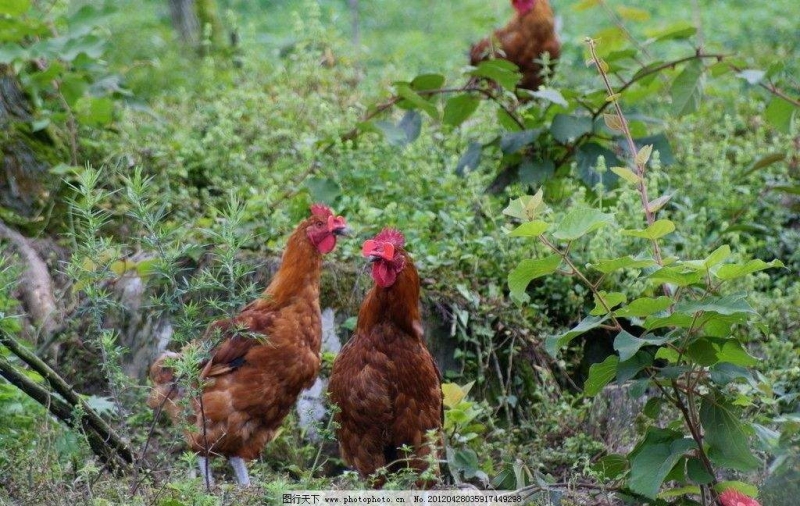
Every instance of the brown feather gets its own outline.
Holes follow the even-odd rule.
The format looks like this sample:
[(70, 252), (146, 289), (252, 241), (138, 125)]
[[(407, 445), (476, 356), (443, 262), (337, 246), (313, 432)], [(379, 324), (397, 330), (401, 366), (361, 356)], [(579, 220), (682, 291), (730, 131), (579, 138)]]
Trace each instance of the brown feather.
[(506, 59), (518, 66), (523, 76), (517, 87), (530, 90), (537, 90), (542, 83), (541, 71), (542, 65), (534, 61), (540, 59), (543, 53), (548, 52), (552, 61), (559, 59), (561, 46), (555, 31), (555, 22), (553, 12), (548, 0), (537, 0), (533, 8), (524, 15), (515, 14), (514, 18), (504, 27), (495, 31), (493, 37), (485, 39), (475, 44), (471, 49), (470, 56), (471, 64), (476, 65), (487, 59), (498, 58)]
[[(407, 258), (405, 267), (400, 273), (396, 282), (389, 288), (374, 286), (361, 305), (355, 335), (343, 348), (335, 361), (328, 389), (332, 400), (339, 408), (334, 420), (339, 424), (338, 435), (342, 458), (365, 478), (386, 465), (391, 471), (407, 466), (421, 472), (429, 467), (426, 458), (431, 450), (425, 435), (428, 431), (442, 429), (442, 392), (438, 369), (423, 340), (419, 306), (419, 276), (408, 254), (400, 250)], [(397, 449), (405, 444), (414, 449), (412, 455), (404, 455)], [(378, 479), (374, 484), (381, 487), (384, 480)]]
[(266, 443), (270, 441), (302, 390), (312, 384), (320, 369), (321, 321), (319, 301), (319, 283), (322, 261), (321, 255), (307, 237), (305, 229), (318, 219), (313, 216), (300, 224), (290, 237), (279, 269), (262, 296), (248, 305), (234, 318), (213, 323), (206, 333), (206, 338), (223, 340), (213, 349), (211, 358), (201, 366), (199, 378), (203, 394), (191, 402), (191, 413), (182, 413), (176, 403), (180, 393), (174, 386), (175, 379), (160, 357), (151, 369), (151, 379), (155, 385), (147, 404), (154, 408), (162, 403), (169, 406), (168, 413), (175, 422), (184, 419), (195, 425), (195, 429), (186, 431), (185, 436), (193, 450), (204, 455), (236, 456), (249, 460), (257, 457)]

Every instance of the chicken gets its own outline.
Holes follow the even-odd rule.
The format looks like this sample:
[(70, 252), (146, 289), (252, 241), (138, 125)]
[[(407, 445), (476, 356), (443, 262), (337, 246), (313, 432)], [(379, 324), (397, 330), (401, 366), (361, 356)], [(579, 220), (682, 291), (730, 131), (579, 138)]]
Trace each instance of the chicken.
[[(374, 238), (363, 243), (362, 254), (372, 262), (372, 276), (375, 284), (361, 305), (355, 334), (345, 345), (335, 360), (328, 388), (331, 400), (339, 409), (334, 415), (341, 454), (346, 463), (356, 469), (365, 480), (383, 467), (394, 472), (406, 466), (418, 472), (426, 470), (431, 452), (438, 453), (428, 435), (429, 431), (441, 431), (443, 415), (441, 381), (439, 371), (423, 340), (423, 331), (419, 309), (420, 281), (411, 257), (404, 249), (404, 237), (398, 230), (385, 229)], [(373, 477), (373, 485), (378, 489), (385, 483), (385, 477)], [(400, 449), (405, 445), (412, 450), (409, 455)], [(421, 487), (432, 484), (419, 482)]]
[(320, 369), (321, 323), (319, 299), (322, 256), (335, 248), (338, 236), (347, 232), (345, 219), (334, 215), (327, 206), (313, 205), (310, 217), (301, 222), (290, 236), (278, 270), (261, 297), (249, 304), (234, 318), (211, 323), (205, 337), (219, 343), (212, 351), (210, 359), (198, 365), (199, 375), (197, 385), (202, 393), (190, 401), (192, 413), (183, 413), (179, 399), (184, 393), (178, 386), (170, 362), (179, 356), (169, 352), (158, 358), (151, 368), (150, 377), (154, 385), (148, 400), (149, 407), (166, 411), (175, 424), (185, 419), (193, 427), (185, 432), (185, 437), (192, 450), (198, 454), (201, 473), (207, 486), (214, 484), (208, 468), (208, 457), (220, 455), (228, 458), (240, 485), (249, 485), (249, 478), (245, 462), (257, 457), (265, 445), (274, 437), (279, 426), (294, 404), (301, 391), (312, 385)]
[(541, 60), (543, 54), (548, 52), (551, 61), (557, 60), (560, 55), (560, 43), (556, 34), (554, 15), (548, 0), (512, 0), (512, 5), (516, 12), (514, 18), (504, 27), (495, 31), (493, 37), (482, 40), (473, 46), (470, 53), (471, 65), (477, 65), (482, 61), (492, 58), (502, 58), (514, 63), (519, 69), (523, 76), (517, 87), (533, 91), (539, 88), (543, 81)]

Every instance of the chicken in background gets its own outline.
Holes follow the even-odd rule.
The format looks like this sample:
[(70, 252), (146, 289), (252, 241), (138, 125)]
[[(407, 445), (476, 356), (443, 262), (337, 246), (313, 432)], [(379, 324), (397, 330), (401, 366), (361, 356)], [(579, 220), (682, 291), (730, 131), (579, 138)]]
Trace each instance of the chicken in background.
[(523, 75), (518, 88), (534, 91), (539, 88), (543, 81), (541, 60), (544, 53), (549, 53), (550, 61), (555, 62), (560, 56), (560, 43), (557, 36), (554, 15), (548, 0), (511, 0), (515, 13), (514, 18), (504, 27), (495, 31), (492, 37), (483, 40), (472, 46), (470, 53), (471, 65), (477, 65), (486, 59), (502, 58), (515, 64)]
[[(429, 431), (441, 431), (443, 414), (441, 382), (439, 371), (424, 342), (420, 310), (420, 281), (411, 257), (404, 249), (404, 237), (398, 230), (386, 229), (363, 244), (362, 253), (372, 264), (372, 277), (375, 283), (360, 307), (355, 335), (345, 344), (335, 361), (328, 388), (331, 400), (339, 408), (334, 417), (338, 427), (337, 434), (342, 458), (366, 480), (383, 466), (392, 472), (408, 466), (420, 474), (428, 468), (430, 458), (437, 459), (435, 444), (439, 442), (440, 434), (430, 441)], [(385, 477), (373, 477), (373, 484), (377, 489), (385, 483)], [(408, 446), (412, 450), (409, 455), (400, 449)], [(421, 486), (429, 486), (433, 483), (417, 483)]]
[(192, 450), (199, 454), (199, 467), (207, 488), (214, 484), (208, 465), (208, 457), (221, 456), (228, 458), (240, 486), (250, 484), (245, 462), (256, 458), (271, 439), (303, 390), (314, 383), (320, 368), (321, 318), (319, 299), (322, 256), (335, 248), (338, 236), (347, 232), (345, 218), (335, 215), (328, 207), (318, 204), (311, 207), (311, 216), (300, 223), (289, 238), (279, 269), (261, 297), (247, 305), (236, 317), (211, 323), (205, 337), (219, 342), (206, 362), (198, 365), (200, 396), (191, 400), (191, 413), (184, 413), (178, 401), (182, 394), (169, 362), (178, 358), (178, 353), (166, 352), (151, 366), (150, 377), (154, 385), (147, 403), (152, 409), (166, 411), (174, 423), (187, 422), (195, 427), (185, 432), (185, 437)]

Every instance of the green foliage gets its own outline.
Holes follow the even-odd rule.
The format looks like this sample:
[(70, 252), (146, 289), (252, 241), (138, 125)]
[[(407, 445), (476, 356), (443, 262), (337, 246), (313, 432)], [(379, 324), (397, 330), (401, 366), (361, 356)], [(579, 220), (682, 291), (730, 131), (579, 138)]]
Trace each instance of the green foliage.
[[(796, 98), (793, 8), (787, 1), (700, 11), (711, 31), (677, 19), (692, 19), (689, 2), (665, 2), (638, 9), (614, 3), (609, 19), (596, 1), (553, 7), (564, 20), (563, 56), (547, 86), (530, 94), (514, 90), (519, 72), (499, 60), (464, 69), (466, 47), (509, 18), (508, 1), (420, 2), (360, 2), (362, 47), (344, 40), (351, 21), (347, 3), (226, 3), (240, 21), (241, 52), (235, 65), (223, 53), (185, 54), (175, 42), (164, 2), (116, 2), (114, 11), (80, 9), (79, 2), (58, 2), (43, 19), (53, 21), (57, 32), (3, 40), (0, 51), (37, 105), (33, 127), (69, 131), (69, 110), (81, 125), (78, 164), (88, 161), (102, 170), (61, 167), (53, 176), (72, 185), (70, 212), (53, 216), (71, 254), (63, 274), (87, 324), (76, 331), (97, 368), (79, 370), (73, 379), (95, 384), (115, 425), (141, 449), (154, 419), (142, 400), (147, 388), (122, 373), (126, 357), (118, 331), (103, 324), (119, 307), (107, 288), (125, 275), (141, 275), (147, 307), (170, 318), (175, 348), (196, 340), (212, 319), (231, 314), (258, 292), (251, 271), (280, 252), (284, 237), (312, 201), (327, 201), (366, 237), (388, 224), (402, 229), (421, 272), (429, 340), (451, 346), (455, 353), (443, 374), (458, 386), (474, 382), (469, 395), (446, 407), (447, 465), (455, 479), (501, 488), (542, 487), (557, 497), (589, 480), (600, 480), (611, 494), (680, 502), (734, 469), (735, 477), (756, 484), (761, 476), (783, 477), (796, 459), (800, 425), (795, 415), (800, 387), (800, 285), (792, 275), (800, 266), (797, 242), (796, 106), (765, 89), (767, 85)], [(0, 444), (8, 450), (0, 500), (186, 504), (276, 502), (285, 489), (365, 487), (353, 473), (342, 474), (330, 441), (308, 443), (292, 416), (252, 469), (256, 487), (245, 493), (226, 485), (209, 495), (185, 473), (194, 463), (175, 454), (181, 433), (156, 423), (148, 455), (152, 476), (131, 499), (129, 482), (99, 472), (81, 438), (60, 428), (12, 387), (0, 385), (0, 416), (8, 414)], [(632, 424), (638, 432), (636, 448), (606, 447), (610, 435), (591, 407), (605, 398), (613, 382), (628, 385), (635, 397), (651, 386), (643, 411)], [(358, 272), (358, 241), (342, 242), (331, 265), (333, 287), (322, 299), (342, 304), (341, 317), (351, 317), (367, 278)], [(3, 2), (1, 38), (41, 25), (38, 2)], [(52, 51), (47, 69), (38, 67), (30, 51), (54, 37), (77, 40)], [(600, 35), (599, 65), (583, 66), (587, 56), (575, 41), (587, 34)], [(209, 339), (189, 348), (176, 368), (187, 376), (212, 343)], [(680, 398), (689, 409), (693, 425), (705, 431), (698, 447), (674, 401)], [(610, 72), (618, 94), (608, 101), (594, 72), (601, 67)], [(13, 287), (0, 288), (0, 312), (16, 314)], [(599, 334), (608, 334), (609, 357), (587, 358)], [(633, 150), (614, 107), (625, 106)], [(707, 58), (696, 55), (702, 33), (704, 51), (742, 57)], [(493, 179), (507, 169), (511, 182), (503, 194)], [(388, 488), (411, 486), (414, 476), (390, 478)], [(78, 28), (80, 13), (96, 15), (88, 32)], [(642, 207), (639, 184), (655, 197)], [(67, 110), (57, 97), (59, 90), (73, 100)], [(19, 318), (4, 318), (0, 324), (19, 327)], [(57, 70), (58, 90), (46, 79)], [(704, 451), (712, 470), (698, 456)]]
[[(677, 252), (674, 243), (675, 221), (655, 218), (662, 205), (648, 204), (648, 185), (644, 177), (652, 149), (643, 148), (630, 160), (648, 227), (643, 229), (616, 228), (616, 234), (643, 240), (630, 246), (636, 249), (615, 250), (616, 255), (593, 267), (604, 274), (598, 277), (583, 271), (571, 253), (574, 243), (614, 223), (614, 214), (598, 209), (573, 207), (557, 225), (552, 218), (534, 221), (539, 212), (505, 212), (528, 223), (520, 226), (538, 232), (536, 238), (551, 254), (538, 260), (525, 260), (508, 278), (512, 293), (523, 293), (532, 278), (554, 272), (559, 265), (565, 264), (565, 274), (579, 278), (595, 297), (595, 310), (570, 332), (548, 338), (548, 351), (554, 354), (576, 337), (603, 324), (617, 334), (613, 348), (619, 353), (591, 366), (584, 387), (585, 396), (596, 396), (615, 376), (622, 383), (637, 374), (645, 375), (641, 381), (658, 389), (660, 398), (674, 407), (677, 418), (670, 426), (686, 426), (687, 432), (649, 428), (637, 447), (627, 456), (629, 471), (626, 483), (631, 492), (654, 500), (668, 476), (684, 488), (678, 493), (700, 493), (709, 480), (716, 485), (715, 466), (743, 471), (754, 470), (760, 463), (751, 452), (748, 442), (753, 426), (741, 418), (738, 406), (751, 404), (756, 400), (752, 393), (731, 392), (730, 386), (741, 379), (759, 383), (748, 369), (758, 362), (744, 350), (735, 328), (747, 328), (756, 313), (746, 299), (748, 294), (724, 289), (733, 282), (764, 269), (784, 267), (780, 259), (767, 262), (757, 259), (728, 263), (732, 248), (724, 244), (700, 261), (665, 255), (664, 251)], [(645, 278), (635, 299), (624, 294), (632, 292), (606, 279), (605, 274), (621, 269), (633, 269), (627, 279)], [(698, 454), (703, 471), (685, 476), (679, 469), (691, 454)], [(607, 74), (596, 53), (593, 40), (588, 43), (603, 80)], [(616, 123), (627, 133), (627, 121), (618, 107)], [(541, 208), (541, 191), (528, 199), (534, 209)], [(618, 476), (623, 472), (617, 456), (611, 472)], [(722, 371), (737, 370), (733, 377)], [(653, 266), (649, 272), (640, 268)]]

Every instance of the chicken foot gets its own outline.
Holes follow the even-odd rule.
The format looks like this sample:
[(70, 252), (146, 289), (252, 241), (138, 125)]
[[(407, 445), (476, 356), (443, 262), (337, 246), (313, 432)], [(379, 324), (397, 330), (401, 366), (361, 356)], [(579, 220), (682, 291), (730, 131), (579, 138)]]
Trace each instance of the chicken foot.
[(207, 457), (198, 456), (198, 465), (200, 472), (200, 474), (203, 478), (203, 482), (207, 489), (213, 488), (215, 484), (213, 476), (211, 472), (210, 463)]
[(240, 457), (230, 457), (229, 462), (235, 474), (237, 482), (240, 486), (250, 486), (250, 481), (248, 471), (244, 460)]

